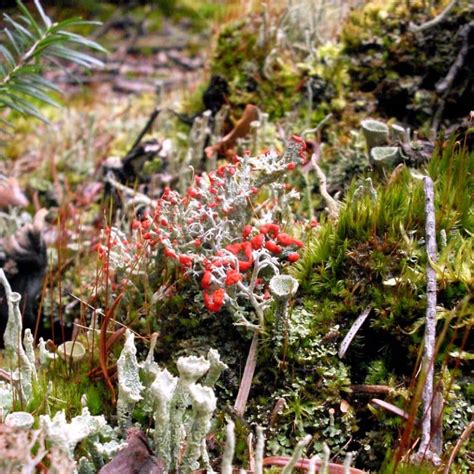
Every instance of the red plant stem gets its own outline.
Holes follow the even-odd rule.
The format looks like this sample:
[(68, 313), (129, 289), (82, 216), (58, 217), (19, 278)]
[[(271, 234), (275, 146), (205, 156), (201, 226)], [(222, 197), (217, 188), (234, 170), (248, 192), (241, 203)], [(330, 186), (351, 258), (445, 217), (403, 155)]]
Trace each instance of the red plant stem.
[(105, 381), (111, 392), (112, 402), (114, 405), (116, 401), (115, 391), (112, 383), (109, 376), (107, 368), (107, 330), (108, 324), (114, 312), (125, 293), (120, 293), (115, 299), (111, 306), (105, 314), (101, 325), (99, 341), (99, 361), (100, 365)]

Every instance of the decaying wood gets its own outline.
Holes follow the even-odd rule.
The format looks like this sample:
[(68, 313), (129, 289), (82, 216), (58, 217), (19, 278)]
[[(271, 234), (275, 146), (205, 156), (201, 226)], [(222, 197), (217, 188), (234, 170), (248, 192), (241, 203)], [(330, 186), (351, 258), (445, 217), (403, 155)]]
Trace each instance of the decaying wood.
[(216, 144), (206, 148), (205, 151), (206, 155), (209, 159), (216, 154), (224, 154), (229, 150), (233, 148), (238, 138), (244, 137), (249, 133), (251, 121), (252, 122), (259, 119), (258, 107), (249, 103), (245, 108), (242, 116), (235, 126), (221, 141)]
[(101, 474), (163, 474), (165, 470), (164, 462), (152, 454), (153, 452), (147, 442), (146, 437), (142, 431), (133, 428), (128, 431), (127, 440), (127, 446), (117, 453), (115, 457), (98, 472)]

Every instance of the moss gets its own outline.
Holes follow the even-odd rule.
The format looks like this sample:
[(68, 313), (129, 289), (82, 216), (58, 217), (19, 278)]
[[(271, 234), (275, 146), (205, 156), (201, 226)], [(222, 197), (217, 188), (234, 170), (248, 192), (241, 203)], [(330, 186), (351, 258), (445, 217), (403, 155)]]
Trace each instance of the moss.
[[(350, 89), (355, 96), (361, 92), (370, 92), (373, 98), (368, 100), (375, 105), (377, 112), (383, 116), (392, 117), (416, 127), (421, 127), (426, 123), (431, 124), (434, 115), (438, 113), (450, 123), (455, 120), (460, 120), (469, 113), (469, 107), (459, 106), (461, 97), (464, 104), (472, 103), (472, 85), (474, 78), (472, 71), (466, 70), (457, 77), (452, 87), (445, 96), (441, 97), (435, 87), (448, 73), (449, 68), (461, 47), (458, 35), (459, 29), (474, 18), (474, 10), (465, 2), (461, 2), (439, 27), (416, 33), (409, 31), (409, 22), (421, 24), (432, 18), (422, 2), (391, 2), (386, 5), (373, 1), (351, 14), (343, 29), (341, 36), (344, 51), (349, 61), (349, 73), (351, 77)], [(466, 65), (473, 59), (468, 55)]]

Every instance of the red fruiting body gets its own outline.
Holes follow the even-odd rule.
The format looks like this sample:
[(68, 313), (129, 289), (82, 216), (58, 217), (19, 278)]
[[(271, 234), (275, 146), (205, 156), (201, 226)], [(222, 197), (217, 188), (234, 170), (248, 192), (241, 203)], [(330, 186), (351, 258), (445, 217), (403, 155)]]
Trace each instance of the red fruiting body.
[(274, 238), (275, 237), (279, 234), (280, 228), (277, 224), (269, 223), (265, 224), (260, 227), (260, 232), (263, 234), (272, 234)]
[(223, 288), (219, 288), (212, 293), (212, 295), (204, 291), (204, 303), (207, 309), (212, 312), (218, 312), (222, 308), (224, 300), (225, 295), (225, 291)]
[(295, 253), (289, 253), (287, 257), (288, 261), (293, 262), (291, 263), (298, 261), (300, 257), (298, 253), (294, 252)]
[(201, 288), (203, 289), (207, 289), (210, 287), (212, 279), (212, 272), (208, 270), (204, 271), (201, 281)]
[(298, 247), (302, 247), (304, 246), (303, 242), (297, 239), (292, 238), (292, 237), (285, 233), (280, 233), (277, 237), (277, 242), (284, 246), (296, 245)]
[(252, 267), (253, 263), (253, 259), (251, 259), (246, 261), (240, 260), (239, 261), (239, 271), (241, 272), (249, 270)]
[(242, 247), (242, 243), (233, 243), (235, 244), (230, 244), (225, 247), (226, 249), (227, 250), (233, 254), (236, 255), (241, 251)]
[(138, 220), (134, 219), (131, 226), (133, 228), (131, 229), (136, 229), (140, 228), (140, 222)]
[(293, 242), (293, 241), (292, 237), (285, 233), (280, 233), (277, 238), (278, 243), (284, 246), (288, 246), (292, 244)]
[(290, 170), (294, 170), (296, 168), (296, 164), (294, 162), (290, 162), (289, 164), (288, 162), (287, 169)]
[(266, 241), (265, 247), (271, 252), (276, 254), (280, 254), (282, 252), (282, 248), (272, 241), (268, 241), (267, 243)]
[(192, 266), (193, 259), (191, 256), (183, 255), (179, 255), (178, 260), (180, 264), (188, 268)]
[(164, 250), (164, 254), (165, 256), (176, 260), (178, 258), (175, 252), (171, 249), (167, 247), (165, 247)]
[(252, 259), (253, 255), (252, 254), (252, 249), (253, 251), (252, 244), (249, 242), (244, 242), (241, 244), (244, 253), (248, 260)]
[(252, 226), (248, 224), (249, 225), (244, 226), (242, 233), (243, 238), (245, 239), (249, 238), (248, 237), (251, 233), (253, 229), (253, 227)]
[(201, 247), (202, 243), (200, 239), (195, 239), (194, 242), (194, 246), (197, 248)]
[(253, 249), (257, 250), (261, 248), (263, 244), (264, 240), (264, 236), (263, 234), (259, 234), (255, 236), (250, 240)]
[(237, 283), (242, 280), (242, 275), (237, 271), (233, 269), (229, 269), (226, 274), (225, 285), (227, 286), (231, 286)]

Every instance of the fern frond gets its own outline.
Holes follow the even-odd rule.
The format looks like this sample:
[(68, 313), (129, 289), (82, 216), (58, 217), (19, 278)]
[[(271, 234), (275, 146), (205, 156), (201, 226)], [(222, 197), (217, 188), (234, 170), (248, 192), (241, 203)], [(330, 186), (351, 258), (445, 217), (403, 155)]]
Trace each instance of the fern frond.
[(18, 0), (18, 5), (21, 15), (15, 19), (4, 13), (3, 44), (0, 45), (0, 109), (8, 108), (22, 114), (33, 116), (43, 121), (47, 121), (34, 102), (58, 106), (58, 102), (50, 96), (52, 92), (60, 92), (59, 88), (41, 75), (54, 61), (64, 60), (88, 69), (103, 66), (102, 61), (82, 51), (106, 53), (107, 51), (99, 44), (69, 30), (78, 26), (100, 24), (96, 22), (84, 21), (78, 18), (67, 19), (60, 22), (55, 22), (46, 14), (38, 0), (34, 1), (39, 18), (37, 21), (22, 2)]

